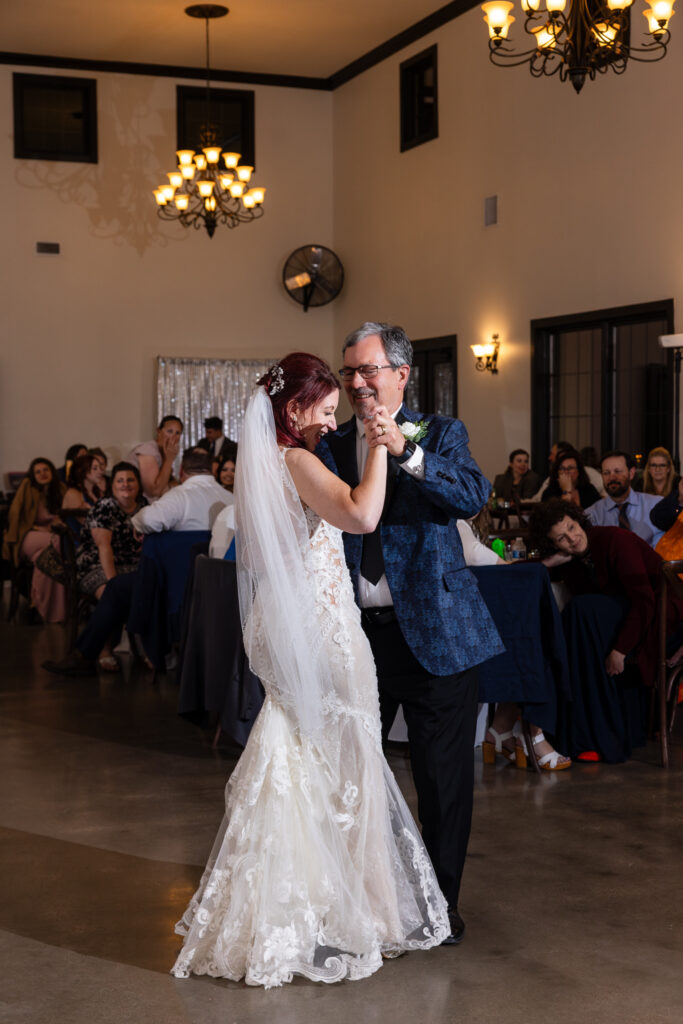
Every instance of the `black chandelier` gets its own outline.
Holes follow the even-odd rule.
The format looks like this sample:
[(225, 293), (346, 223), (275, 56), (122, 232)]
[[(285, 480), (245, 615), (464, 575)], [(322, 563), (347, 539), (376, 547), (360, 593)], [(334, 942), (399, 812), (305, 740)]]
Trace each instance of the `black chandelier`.
[[(205, 228), (211, 238), (218, 223), (234, 227), (262, 216), (265, 187), (249, 185), (254, 167), (240, 164), (241, 153), (223, 152), (217, 142), (218, 131), (211, 122), (209, 41), (209, 21), (228, 15), (228, 7), (212, 4), (197, 4), (184, 9), (187, 15), (194, 18), (203, 18), (206, 22), (206, 104), (205, 121), (200, 131), (200, 150), (179, 150), (177, 170), (168, 173), (169, 184), (160, 186), (154, 190), (159, 216), (166, 220), (178, 221), (186, 227)], [(225, 168), (220, 165), (222, 156)]]
[(531, 49), (521, 52), (505, 44), (510, 26), (516, 20), (510, 13), (514, 5), (508, 0), (493, 0), (482, 5), (489, 31), (489, 57), (496, 66), (517, 66), (528, 62), (532, 76), (539, 77), (558, 73), (562, 81), (569, 79), (578, 94), (587, 76), (593, 81), (597, 73), (605, 73), (609, 67), (617, 74), (624, 73), (629, 59), (644, 62), (661, 60), (665, 55), (671, 37), (668, 26), (673, 13), (674, 0), (655, 0), (642, 12), (647, 20), (646, 42), (640, 46), (630, 45), (632, 0), (546, 0), (542, 9), (540, 0), (520, 0), (525, 16), (524, 30), (533, 42)]

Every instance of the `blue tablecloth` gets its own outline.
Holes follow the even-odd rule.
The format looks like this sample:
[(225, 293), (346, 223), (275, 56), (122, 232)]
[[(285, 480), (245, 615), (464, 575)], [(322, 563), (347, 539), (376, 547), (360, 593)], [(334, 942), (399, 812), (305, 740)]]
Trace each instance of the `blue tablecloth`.
[(555, 736), (562, 704), (572, 699), (567, 664), (567, 655), (560, 614), (553, 596), (548, 571), (539, 563), (522, 563), (509, 566), (486, 566), (473, 568), (483, 598), (489, 608), (507, 651), (490, 659), (479, 666), (480, 680), (479, 700), (483, 703), (514, 702), (520, 704), (524, 718)]

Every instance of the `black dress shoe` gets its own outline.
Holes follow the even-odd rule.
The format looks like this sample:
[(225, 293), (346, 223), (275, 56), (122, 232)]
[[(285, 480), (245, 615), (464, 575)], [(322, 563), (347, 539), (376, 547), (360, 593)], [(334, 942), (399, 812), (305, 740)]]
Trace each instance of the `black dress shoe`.
[(442, 941), (441, 945), (457, 945), (463, 940), (465, 929), (465, 924), (457, 909), (448, 911), (448, 915), (451, 928), (451, 933)]
[(69, 676), (84, 675), (97, 675), (97, 669), (96, 664), (86, 659), (77, 648), (60, 661), (47, 660), (42, 663), (42, 667), (50, 673)]

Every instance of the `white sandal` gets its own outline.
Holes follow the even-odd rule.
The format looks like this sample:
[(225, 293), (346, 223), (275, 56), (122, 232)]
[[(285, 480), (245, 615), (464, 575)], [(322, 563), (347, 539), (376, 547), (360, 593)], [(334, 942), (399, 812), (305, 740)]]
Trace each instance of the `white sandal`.
[[(567, 758), (554, 749), (538, 758), (538, 765), (541, 770), (548, 771), (560, 771), (570, 767), (572, 762), (571, 758)], [(521, 744), (516, 747), (515, 755), (516, 767), (526, 769), (529, 765), (528, 750), (524, 736), (521, 734), (517, 737)], [(531, 739), (534, 747), (546, 739), (542, 730)]]
[(516, 758), (516, 751), (503, 746), (504, 741), (513, 738), (514, 732), (510, 730), (499, 734), (493, 727), (489, 727), (486, 731), (494, 737), (494, 744), (485, 739), (482, 744), (483, 763), (491, 765), (495, 763), (497, 753), (512, 763)]

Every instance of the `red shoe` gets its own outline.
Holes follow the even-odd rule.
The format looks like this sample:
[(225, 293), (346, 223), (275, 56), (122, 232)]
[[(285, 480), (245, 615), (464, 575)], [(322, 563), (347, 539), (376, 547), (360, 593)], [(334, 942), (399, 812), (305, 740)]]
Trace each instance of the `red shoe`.
[(596, 751), (591, 750), (582, 752), (577, 755), (577, 760), (584, 762), (600, 762), (603, 760), (600, 754)]

